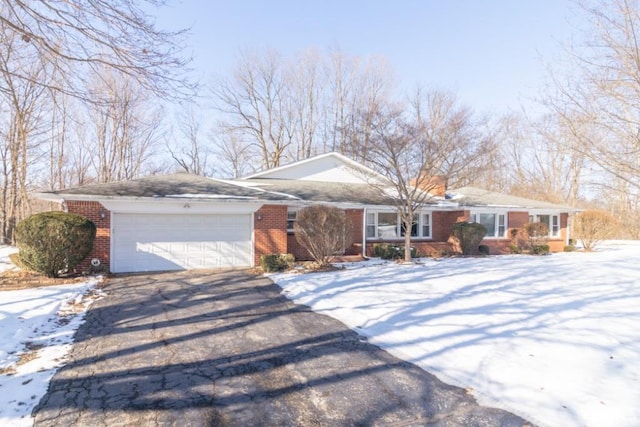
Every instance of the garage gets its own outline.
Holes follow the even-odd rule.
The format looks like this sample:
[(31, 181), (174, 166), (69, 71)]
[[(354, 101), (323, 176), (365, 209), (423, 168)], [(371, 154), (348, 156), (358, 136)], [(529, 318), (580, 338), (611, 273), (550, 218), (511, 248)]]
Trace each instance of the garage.
[(154, 214), (132, 213), (112, 213), (111, 224), (111, 272), (137, 272), (219, 268), (249, 267), (253, 265), (252, 222), (252, 214)]

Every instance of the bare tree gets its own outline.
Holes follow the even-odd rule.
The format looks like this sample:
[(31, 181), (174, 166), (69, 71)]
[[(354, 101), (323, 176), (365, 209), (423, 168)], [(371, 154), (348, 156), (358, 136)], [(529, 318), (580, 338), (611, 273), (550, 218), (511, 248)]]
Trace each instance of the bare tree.
[[(3, 70), (12, 73), (12, 77), (42, 85), (80, 97), (87, 102), (95, 98), (87, 91), (84, 78), (93, 74), (100, 74), (104, 69), (126, 75), (148, 90), (170, 98), (190, 94), (192, 87), (183, 76), (184, 67), (189, 61), (181, 56), (184, 51), (182, 44), (183, 31), (169, 32), (157, 29), (153, 22), (136, 0), (42, 0), (38, 1), (22, 0), (1, 0), (0, 5), (0, 24), (15, 34), (22, 46), (33, 48), (42, 61), (54, 65), (66, 79), (55, 82), (37, 79), (19, 69)], [(165, 5), (165, 0), (146, 0), (147, 5), (160, 6)]]
[(592, 251), (601, 241), (609, 238), (615, 233), (615, 229), (618, 225), (617, 219), (607, 212), (595, 210), (588, 210), (578, 214), (575, 218), (573, 227), (576, 238), (582, 242), (583, 246), (586, 251)]
[[(15, 36), (0, 21), (0, 95), (0, 105), (4, 111), (4, 120), (0, 120), (0, 158), (2, 162), (0, 207), (1, 211), (0, 226), (1, 239), (6, 242), (13, 243), (15, 228), (18, 221), (29, 213), (28, 184), (29, 175), (28, 171), (33, 161), (33, 151), (40, 142), (40, 137), (43, 132), (43, 119), (44, 99), (47, 94), (45, 88), (35, 83), (37, 81), (45, 81), (49, 79), (46, 65), (40, 62), (30, 49), (21, 49)], [(13, 70), (18, 70), (30, 78), (26, 80), (16, 78)]]
[(261, 166), (266, 169), (279, 166), (284, 153), (292, 143), (292, 117), (287, 94), (287, 84), (280, 55), (274, 51), (270, 51), (263, 55), (246, 52), (241, 55), (232, 80), (221, 79), (214, 85), (213, 92), (218, 110), (227, 115), (228, 119), (223, 121), (221, 125), (225, 131), (239, 134), (260, 152)]
[(595, 0), (580, 3), (591, 24), (587, 31), (586, 48), (573, 47), (570, 52), (573, 66), (572, 73), (565, 81), (555, 78), (554, 90), (546, 102), (572, 137), (571, 148), (613, 176), (626, 181), (633, 187), (640, 188), (640, 65), (640, 35), (640, 3), (632, 0)]
[(171, 147), (176, 143), (172, 142), (166, 145), (173, 159), (184, 172), (205, 176), (213, 176), (214, 170), (211, 161), (212, 150), (204, 143), (200, 124), (202, 119), (194, 110), (195, 106), (189, 106), (179, 114), (177, 122), (178, 130), (183, 139), (186, 143), (178, 147)]
[(319, 126), (325, 111), (323, 96), (323, 91), (326, 78), (322, 69), (322, 60), (317, 50), (309, 50), (299, 54), (296, 61), (292, 66), (292, 70), (288, 77), (290, 111), (294, 116), (293, 122), (294, 142), (289, 157), (294, 160), (301, 160), (311, 157), (317, 150), (317, 141)]
[(393, 82), (389, 66), (383, 59), (375, 57), (369, 58), (349, 57), (340, 51), (332, 51), (326, 68), (328, 83), (328, 99), (327, 114), (324, 120), (323, 135), (325, 142), (325, 150), (337, 151), (359, 161), (364, 161), (371, 131), (371, 125), (375, 115), (388, 103), (389, 93)]
[[(333, 52), (330, 57), (323, 57), (313, 50), (302, 52), (287, 62), (278, 52), (270, 51), (262, 54), (245, 52), (241, 55), (232, 79), (221, 79), (214, 83), (213, 92), (217, 110), (223, 114), (220, 126), (223, 133), (233, 133), (237, 139), (251, 146), (250, 153), (257, 153), (260, 164), (253, 167), (263, 169), (275, 167), (286, 161), (301, 160), (321, 152), (338, 151), (360, 161), (366, 154), (371, 123), (376, 113), (386, 102), (391, 86), (390, 70), (380, 58), (361, 59), (356, 57), (348, 57), (340, 52)], [(225, 151), (232, 152), (237, 151), (231, 148)]]
[(344, 250), (345, 237), (350, 231), (351, 226), (348, 219), (343, 211), (337, 208), (326, 205), (314, 205), (302, 209), (298, 212), (296, 221), (294, 225), (295, 236), (297, 240), (311, 255), (317, 263), (319, 268), (325, 268), (329, 266), (331, 258), (337, 254), (342, 254)]
[(405, 262), (411, 262), (411, 230), (415, 220), (415, 214), (433, 198), (432, 191), (442, 184), (438, 177), (461, 183), (482, 163), (484, 154), (494, 150), (493, 141), (479, 131), (470, 110), (465, 107), (458, 106), (454, 95), (446, 92), (431, 91), (426, 93), (419, 93), (414, 102), (414, 110), (411, 115), (398, 108), (388, 108), (384, 114), (377, 114), (371, 124), (371, 134), (370, 143), (367, 153), (367, 164), (384, 177), (383, 182), (372, 182), (372, 185), (385, 192), (385, 187), (392, 189), (392, 196), (403, 226), (405, 242)]
[(580, 153), (571, 149), (571, 135), (553, 115), (546, 115), (532, 122), (522, 116), (511, 115), (502, 119), (499, 133), (502, 144), (502, 154), (505, 164), (503, 175), (504, 190), (517, 195), (576, 206), (583, 196), (583, 189), (586, 185), (587, 159)]
[(425, 162), (422, 169), (431, 177), (437, 175), (445, 176), (449, 186), (459, 187), (478, 182), (478, 178), (484, 175), (486, 170), (490, 169), (496, 164), (497, 148), (496, 137), (489, 126), (486, 118), (477, 116), (470, 107), (460, 104), (455, 93), (439, 90), (425, 90), (418, 87), (411, 101), (411, 118), (418, 130), (423, 146)]
[(93, 130), (93, 134), (86, 146), (92, 153), (93, 168), (98, 182), (109, 182), (135, 178), (143, 172), (143, 166), (152, 154), (151, 147), (158, 141), (162, 110), (153, 107), (149, 95), (134, 81), (120, 75), (111, 75), (106, 71), (100, 80), (95, 82), (96, 86), (105, 96), (102, 102), (91, 104), (89, 108), (89, 117)]
[(222, 161), (219, 166), (219, 170), (224, 177), (238, 178), (256, 170), (251, 166), (255, 163), (252, 159), (256, 157), (252, 152), (252, 146), (241, 140), (237, 133), (227, 132), (223, 134), (223, 140), (217, 134), (213, 136), (215, 143), (216, 149), (215, 153), (218, 159)]

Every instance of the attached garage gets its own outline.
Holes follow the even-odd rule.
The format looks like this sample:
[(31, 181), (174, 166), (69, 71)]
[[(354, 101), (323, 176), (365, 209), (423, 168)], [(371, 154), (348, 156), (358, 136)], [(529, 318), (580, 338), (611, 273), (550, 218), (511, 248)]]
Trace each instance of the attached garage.
[(253, 264), (252, 214), (184, 214), (112, 213), (111, 224), (111, 272), (137, 272), (194, 269), (249, 267)]

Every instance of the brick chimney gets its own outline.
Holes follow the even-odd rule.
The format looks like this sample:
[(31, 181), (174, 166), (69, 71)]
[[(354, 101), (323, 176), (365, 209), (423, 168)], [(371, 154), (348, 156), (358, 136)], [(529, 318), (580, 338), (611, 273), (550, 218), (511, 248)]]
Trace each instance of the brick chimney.
[[(445, 176), (441, 175), (435, 175), (430, 177), (420, 176), (420, 187), (425, 190), (430, 194), (434, 196), (444, 197), (446, 193), (447, 187), (447, 181)], [(412, 186), (416, 186), (418, 179), (413, 179), (409, 182)]]

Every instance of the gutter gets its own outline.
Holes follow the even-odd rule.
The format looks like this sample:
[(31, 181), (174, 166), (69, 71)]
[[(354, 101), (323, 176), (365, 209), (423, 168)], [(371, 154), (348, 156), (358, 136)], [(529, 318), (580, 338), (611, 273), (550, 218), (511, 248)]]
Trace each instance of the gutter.
[(226, 203), (239, 203), (282, 204), (291, 204), (291, 201), (277, 200), (270, 200), (254, 198), (232, 198), (193, 197), (189, 196), (185, 197), (169, 196), (148, 197), (130, 196), (115, 196), (93, 195), (60, 195), (44, 192), (31, 193), (35, 197), (41, 200), (63, 203), (68, 200), (75, 201), (94, 201), (98, 202), (121, 201), (131, 201), (154, 202), (166, 203), (185, 202), (209, 203), (213, 202)]

